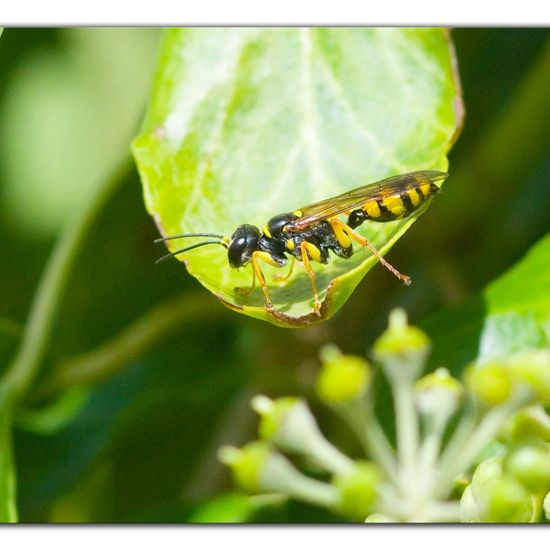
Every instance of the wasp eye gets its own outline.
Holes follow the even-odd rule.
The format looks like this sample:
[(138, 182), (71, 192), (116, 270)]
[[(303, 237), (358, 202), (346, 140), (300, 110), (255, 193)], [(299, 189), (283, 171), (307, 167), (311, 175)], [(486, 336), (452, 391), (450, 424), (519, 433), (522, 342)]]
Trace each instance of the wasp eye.
[(231, 237), (231, 241), (228, 248), (228, 259), (230, 266), (236, 268), (245, 265), (250, 259), (254, 251), (258, 249), (258, 243), (261, 232), (256, 226), (245, 224), (238, 227)]

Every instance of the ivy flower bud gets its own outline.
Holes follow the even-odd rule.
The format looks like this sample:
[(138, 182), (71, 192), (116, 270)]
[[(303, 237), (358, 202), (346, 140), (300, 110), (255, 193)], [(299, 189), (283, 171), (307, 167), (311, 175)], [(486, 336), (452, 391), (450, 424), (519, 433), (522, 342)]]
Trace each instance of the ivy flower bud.
[[(252, 399), (251, 404), (253, 410), (259, 414), (261, 418), (259, 426), (259, 434), (262, 439), (271, 440), (276, 439), (278, 435), (283, 428), (284, 424), (289, 423), (291, 427), (294, 423), (288, 420), (288, 417), (299, 407), (299, 413), (302, 407), (300, 407), (301, 399), (294, 397), (285, 397), (274, 400), (262, 395), (258, 395)], [(309, 426), (310, 422), (316, 423), (307, 410), (305, 422)]]
[(481, 516), (480, 501), (487, 485), (494, 479), (500, 479), (503, 473), (501, 457), (492, 457), (481, 462), (474, 471), (471, 482), (464, 490), (460, 502), (460, 518), (462, 522), (481, 522)]
[(550, 403), (550, 351), (537, 349), (538, 350), (526, 350), (512, 355), (508, 360), (511, 375), (513, 379), (526, 386), (532, 391), (536, 399), (541, 401), (544, 405)]
[(533, 516), (533, 503), (529, 494), (521, 484), (512, 478), (504, 477), (499, 479), (493, 479), (486, 484), (484, 492), (480, 496), (481, 519), (483, 522), (500, 523), (525, 523), (530, 522)]
[(321, 400), (328, 404), (351, 401), (360, 398), (365, 394), (371, 379), (371, 366), (364, 358), (352, 355), (343, 355), (335, 345), (327, 345), (322, 348), (320, 352), (322, 368), (316, 382), (317, 392)]
[(461, 501), (461, 521), (480, 522), (529, 522), (533, 514), (533, 505), (531, 497), (522, 484), (511, 477), (504, 474), (501, 457), (494, 457), (481, 462), (474, 472), (471, 483), (464, 492)]
[(264, 469), (272, 452), (271, 446), (264, 442), (255, 441), (248, 444), (244, 447), (240, 449), (232, 446), (225, 446), (220, 449), (218, 453), (219, 460), (224, 464), (231, 468), (235, 482), (239, 486), (248, 493), (255, 494), (261, 492), (261, 473)]
[(482, 491), (487, 482), (493, 479), (502, 477), (503, 473), (502, 462), (502, 457), (495, 456), (485, 460), (478, 465), (473, 474), (471, 484), (472, 489), (476, 492)]
[(465, 374), (465, 379), (467, 387), (478, 400), (483, 404), (487, 406), (494, 406), (507, 400), (512, 396), (513, 390), (513, 385), (509, 371), (502, 362), (493, 361), (488, 363), (478, 364), (473, 364), (468, 367)]
[(431, 347), (429, 339), (423, 331), (416, 327), (408, 326), (406, 314), (403, 309), (395, 309), (390, 313), (389, 327), (375, 342), (373, 348), (374, 357), (384, 368), (387, 376), (393, 380), (400, 379), (405, 376), (410, 380), (414, 380), (421, 374)]
[(443, 417), (444, 422), (454, 413), (461, 401), (464, 391), (462, 384), (450, 375), (447, 369), (439, 367), (436, 371), (425, 376), (418, 381), (415, 386), (417, 403), (420, 412), (428, 416), (436, 416)]
[(378, 491), (378, 485), (382, 477), (380, 471), (374, 464), (363, 461), (357, 461), (352, 469), (345, 473), (335, 475), (332, 480), (332, 484), (339, 490), (340, 498), (338, 509), (342, 514), (355, 520), (362, 521), (371, 513), (376, 502)]
[(352, 461), (326, 440), (319, 429), (315, 419), (304, 401), (293, 397), (286, 397), (272, 400), (265, 396), (255, 396), (252, 401), (252, 407), (261, 417), (259, 428), (259, 434), (262, 439), (270, 441), (280, 449), (286, 452), (301, 454), (307, 457), (326, 470), (332, 472), (341, 472), (346, 471), (352, 466)]
[(269, 443), (257, 441), (251, 443), (240, 449), (233, 447), (222, 447), (219, 452), (219, 459), (231, 468), (236, 483), (246, 491), (253, 494), (258, 493), (280, 493), (296, 499), (332, 509), (336, 507), (339, 501), (338, 491), (332, 485), (309, 478), (297, 470), (287, 458), (272, 449)]
[(544, 494), (550, 490), (550, 449), (546, 448), (531, 446), (524, 446), (512, 452), (506, 461), (505, 466), (507, 471), (527, 488), (531, 493), (540, 494)]
[(523, 408), (514, 415), (507, 424), (503, 433), (505, 440), (513, 442), (530, 441), (539, 440), (546, 441), (550, 441), (550, 416), (547, 414), (542, 405), (539, 404)]

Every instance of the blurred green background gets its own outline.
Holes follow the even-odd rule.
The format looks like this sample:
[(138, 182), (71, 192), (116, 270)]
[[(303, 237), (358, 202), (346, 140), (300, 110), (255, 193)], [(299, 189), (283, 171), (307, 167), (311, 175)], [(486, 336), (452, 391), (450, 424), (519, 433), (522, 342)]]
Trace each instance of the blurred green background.
[[(139, 180), (132, 166), (96, 223), (79, 256), (56, 325), (41, 379), (47, 381), (49, 373), (109, 340), (153, 308), (174, 322), (149, 348), (83, 385), (67, 378), (52, 390), (36, 382), (36, 392), (17, 419), (14, 448), (17, 461), (20, 521), (78, 521), (111, 522), (245, 519), (260, 521), (329, 521), (338, 519), (308, 506), (283, 503), (251, 515), (238, 496), (219, 501), (211, 516), (202, 508), (213, 498), (233, 490), (227, 471), (216, 461), (216, 449), (224, 443), (241, 444), (255, 437), (256, 420), (247, 403), (254, 393), (307, 395), (328, 436), (352, 455), (358, 451), (350, 434), (334, 419), (318, 408), (310, 387), (317, 368), (317, 350), (322, 343), (335, 342), (346, 352), (363, 354), (386, 324), (389, 311), (398, 305), (405, 307), (414, 323), (445, 307), (463, 302), (520, 259), (550, 228), (550, 53), (550, 32), (546, 29), (457, 29), (453, 30), (467, 114), (464, 129), (450, 156), (450, 178), (434, 205), (392, 249), (389, 260), (414, 278), (414, 284), (406, 289), (379, 267), (372, 270), (343, 309), (329, 322), (303, 330), (286, 330), (227, 311), (175, 261), (155, 267), (157, 230), (144, 209)], [(161, 37), (161, 29), (5, 29), (0, 41), (0, 304), (0, 370), (13, 352), (37, 283), (57, 235), (75, 209), (129, 157), (129, 144), (139, 127), (145, 109)], [(51, 403), (50, 409), (38, 413), (35, 407)]]

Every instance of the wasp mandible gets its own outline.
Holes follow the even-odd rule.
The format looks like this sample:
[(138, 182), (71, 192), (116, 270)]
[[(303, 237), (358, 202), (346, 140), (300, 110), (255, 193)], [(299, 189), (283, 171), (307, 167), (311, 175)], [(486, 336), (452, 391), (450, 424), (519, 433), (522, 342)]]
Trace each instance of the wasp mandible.
[[(388, 222), (408, 217), (422, 206), (440, 190), (436, 182), (444, 180), (449, 174), (437, 171), (417, 171), (391, 177), (306, 206), (292, 212), (278, 215), (270, 219), (262, 230), (253, 225), (245, 224), (238, 226), (230, 238), (210, 233), (189, 233), (159, 238), (154, 242), (163, 242), (174, 239), (193, 237), (208, 237), (213, 239), (180, 249), (160, 258), (157, 263), (166, 259), (205, 245), (216, 244), (226, 247), (229, 265), (233, 268), (245, 266), (251, 262), (253, 267), (253, 279), (248, 294), (254, 289), (256, 278), (260, 283), (268, 311), (274, 308), (260, 262), (279, 268), (288, 264), (290, 255), (292, 262), (289, 272), (283, 279), (289, 278), (296, 259), (302, 263), (309, 278), (313, 293), (315, 314), (320, 316), (320, 301), (311, 262), (328, 263), (331, 252), (345, 260), (353, 256), (353, 242), (369, 249), (381, 264), (407, 285), (411, 282), (410, 277), (401, 273), (385, 260), (375, 247), (354, 229), (366, 221)], [(347, 214), (347, 222), (338, 217), (343, 214)]]

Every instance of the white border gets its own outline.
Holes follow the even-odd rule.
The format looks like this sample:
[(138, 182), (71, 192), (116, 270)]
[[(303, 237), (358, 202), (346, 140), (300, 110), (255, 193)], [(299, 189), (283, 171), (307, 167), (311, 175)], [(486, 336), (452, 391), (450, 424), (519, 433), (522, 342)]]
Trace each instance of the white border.
[(156, 0), (152, 2), (121, 0), (96, 0), (92, 2), (76, 2), (72, 0), (20, 0), (10, 3), (4, 1), (0, 13), (0, 23), (7, 26), (130, 25), (306, 25), (392, 25), (459, 26), (544, 26), (550, 24), (550, 3), (541, 0), (501, 1), (497, 3), (466, 0), (459, 2), (444, 2), (432, 0), (386, 0), (379, 2), (364, 0), (278, 0), (271, 2), (259, 0)]
[[(65, 0), (20, 0), (9, 5), (5, 2), (0, 13), (0, 23), (4, 26), (157, 25), (359, 25), (545, 26), (550, 24), (550, 4), (537, 0), (503, 3), (462, 1), (458, 3), (411, 0), (375, 2), (356, 0), (317, 0), (313, 2), (290, 0), (277, 0), (274, 4), (258, 0), (203, 0), (197, 1), (158, 0), (143, 3), (100, 0), (88, 3)], [(70, 548), (97, 550), (99, 544), (109, 548), (181, 548), (183, 544), (190, 548), (204, 548), (208, 545), (226, 550), (301, 548), (383, 548), (392, 547), (407, 548), (416, 543), (423, 550), (440, 549), (443, 543), (445, 550), (462, 549), (468, 542), (474, 547), (492, 547), (505, 537), (508, 545), (522, 547), (539, 543), (548, 535), (548, 525), (534, 526), (508, 526), (503, 528), (476, 526), (449, 527), (421, 526), (392, 527), (388, 526), (289, 526), (285, 527), (251, 526), (212, 527), (196, 526), (147, 527), (49, 526), (0, 526), (0, 539), (4, 548), (21, 548), (27, 543), (44, 550)]]
[(548, 537), (548, 525), (514, 526), (429, 526), (423, 525), (407, 526), (360, 525), (352, 526), (201, 526), (139, 527), (60, 526), (38, 527), (26, 526), (0, 527), (0, 539), (4, 548), (24, 548), (26, 544), (34, 544), (42, 550), (60, 550), (64, 549), (95, 550), (99, 547), (106, 548), (131, 548), (135, 550), (158, 548), (169, 550), (173, 548), (222, 548), (226, 550), (271, 550), (313, 548), (317, 550), (341, 548), (345, 550), (357, 548), (421, 548), (425, 550), (463, 550), (465, 544), (475, 548), (497, 547), (504, 541), (507, 547), (533, 547), (542, 543)]

